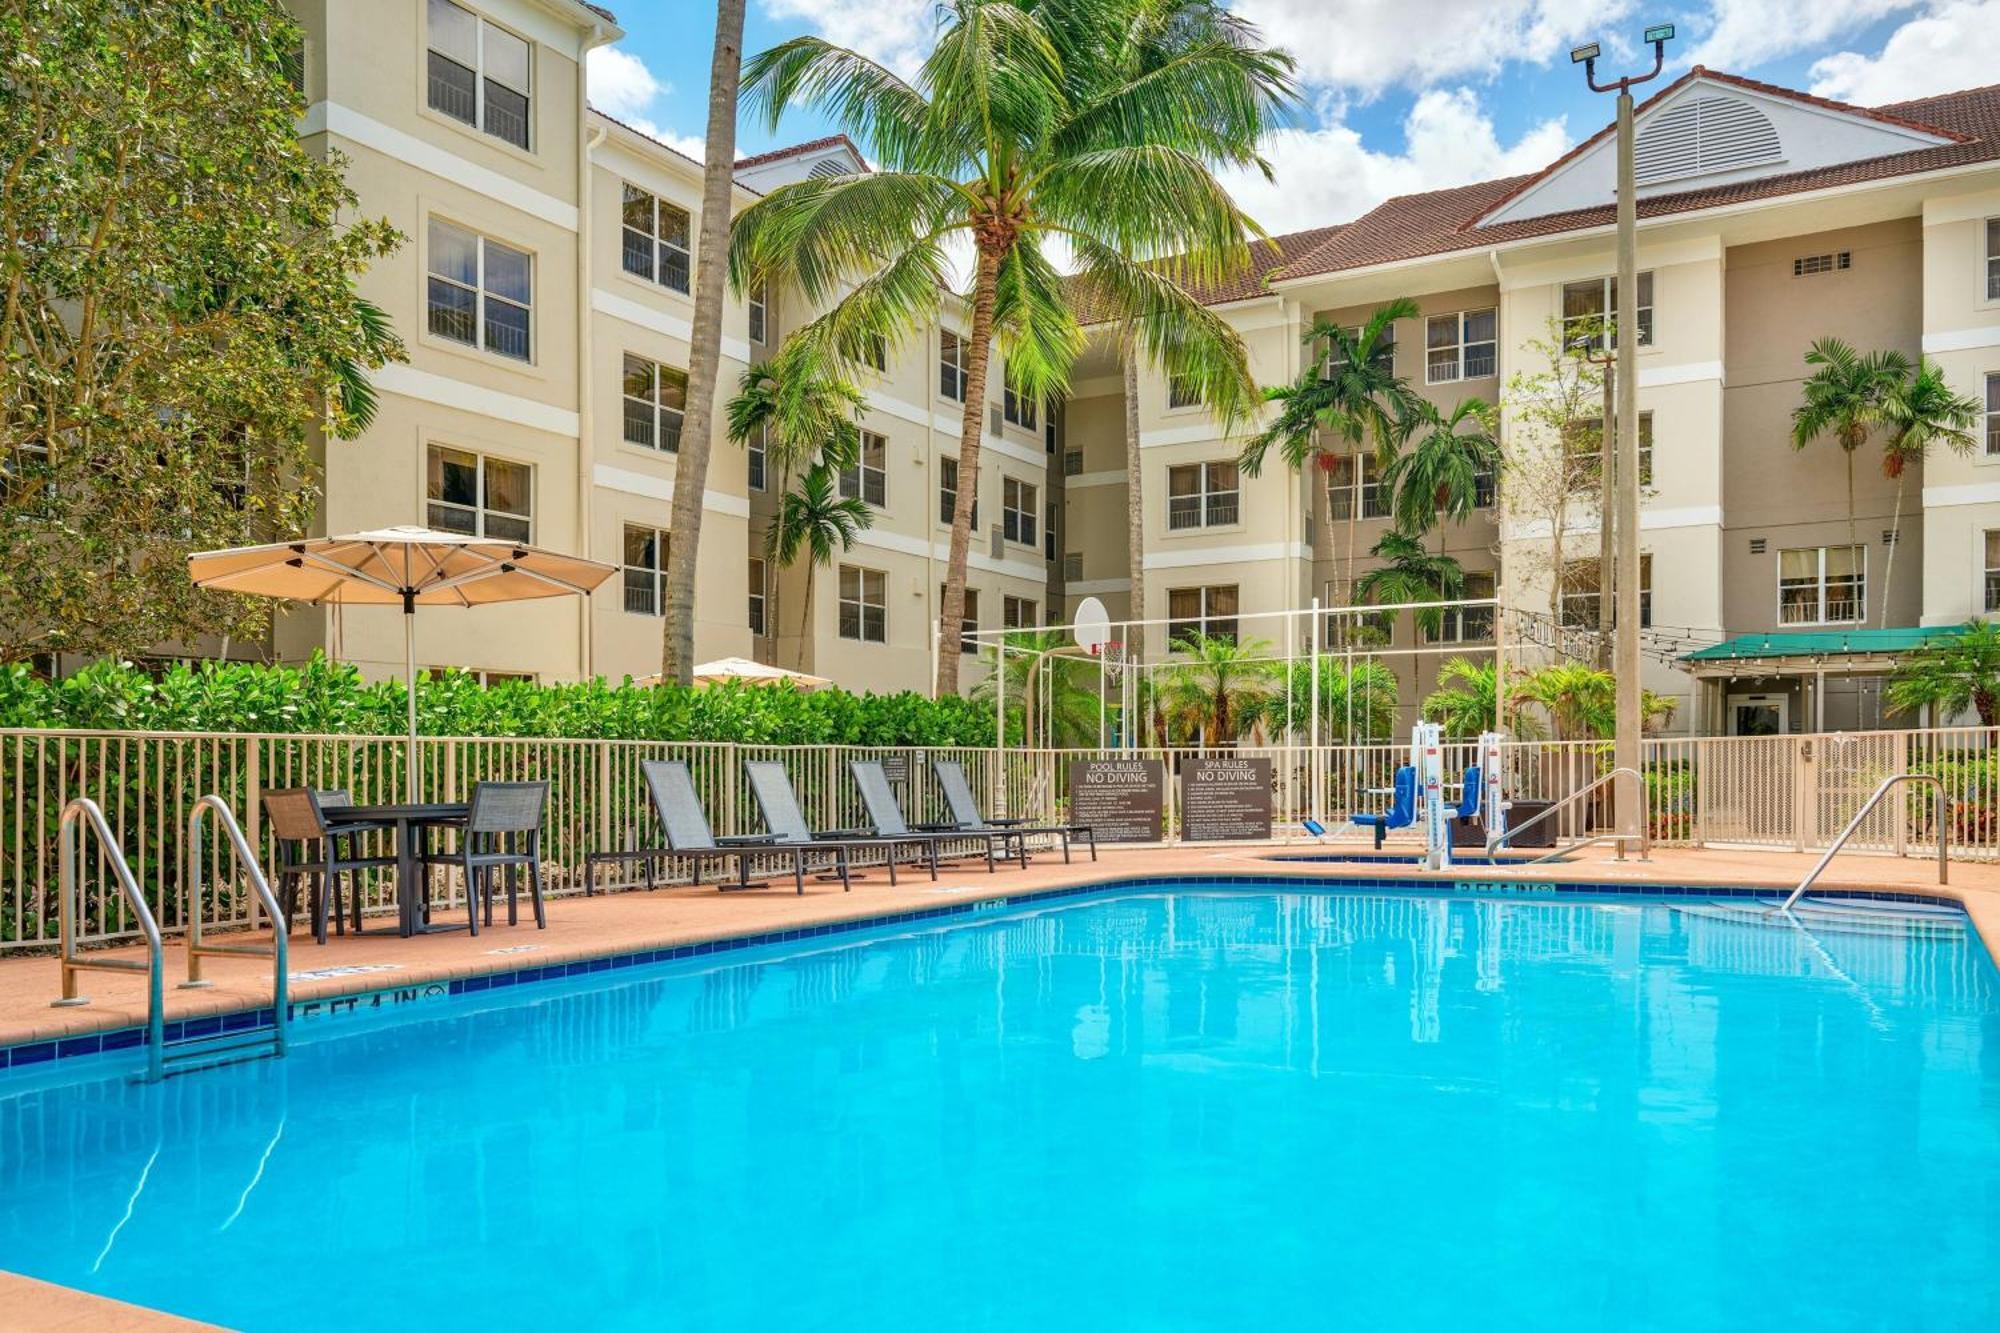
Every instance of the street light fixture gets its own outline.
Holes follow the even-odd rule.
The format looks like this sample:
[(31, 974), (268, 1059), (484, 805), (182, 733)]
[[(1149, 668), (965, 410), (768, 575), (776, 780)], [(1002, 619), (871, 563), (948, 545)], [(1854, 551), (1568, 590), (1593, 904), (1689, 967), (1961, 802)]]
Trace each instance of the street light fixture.
[[(1572, 50), (1572, 62), (1584, 64), (1587, 84), (1594, 92), (1616, 92), (1616, 231), (1617, 245), (1616, 310), (1611, 327), (1615, 339), (1617, 459), (1615, 473), (1615, 596), (1613, 669), (1616, 683), (1613, 767), (1639, 772), (1641, 767), (1642, 691), (1639, 643), (1641, 557), (1639, 550), (1639, 425), (1636, 360), (1638, 315), (1633, 87), (1657, 77), (1664, 66), (1664, 44), (1675, 36), (1673, 25), (1647, 27), (1643, 40), (1654, 48), (1652, 70), (1600, 84), (1594, 68), (1600, 51), (1595, 43)], [(1628, 779), (1619, 787), (1617, 824), (1621, 833), (1640, 834), (1645, 820), (1643, 784)]]

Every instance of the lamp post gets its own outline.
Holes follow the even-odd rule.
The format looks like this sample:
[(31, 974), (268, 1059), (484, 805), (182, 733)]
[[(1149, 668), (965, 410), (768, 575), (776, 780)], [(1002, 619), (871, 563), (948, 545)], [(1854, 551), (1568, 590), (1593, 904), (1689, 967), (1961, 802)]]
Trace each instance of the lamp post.
[[(1641, 771), (1641, 680), (1639, 642), (1641, 558), (1639, 548), (1639, 434), (1636, 351), (1638, 323), (1633, 105), (1631, 87), (1657, 77), (1664, 66), (1664, 44), (1675, 36), (1672, 24), (1647, 28), (1643, 40), (1653, 46), (1655, 60), (1651, 71), (1599, 84), (1594, 69), (1601, 48), (1595, 43), (1573, 49), (1572, 62), (1584, 64), (1587, 83), (1593, 92), (1616, 92), (1616, 226), (1617, 244), (1616, 311), (1612, 326), (1617, 356), (1616, 377), (1617, 458), (1615, 472), (1615, 603), (1613, 667), (1616, 681), (1613, 767)], [(1620, 789), (1617, 824), (1621, 833), (1636, 835), (1644, 828), (1643, 784), (1628, 780)]]

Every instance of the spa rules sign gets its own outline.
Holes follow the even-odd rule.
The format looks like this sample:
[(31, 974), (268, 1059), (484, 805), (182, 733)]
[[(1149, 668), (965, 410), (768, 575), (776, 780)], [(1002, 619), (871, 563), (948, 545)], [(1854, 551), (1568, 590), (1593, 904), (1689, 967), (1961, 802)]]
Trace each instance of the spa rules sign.
[(1180, 774), (1180, 796), (1182, 837), (1189, 841), (1268, 840), (1272, 831), (1272, 760), (1263, 758), (1202, 757), (1184, 760)]
[(1070, 766), (1070, 823), (1092, 828), (1099, 843), (1152, 842), (1162, 839), (1165, 789), (1164, 767), (1160, 761), (1148, 759), (1118, 759), (1078, 761)]

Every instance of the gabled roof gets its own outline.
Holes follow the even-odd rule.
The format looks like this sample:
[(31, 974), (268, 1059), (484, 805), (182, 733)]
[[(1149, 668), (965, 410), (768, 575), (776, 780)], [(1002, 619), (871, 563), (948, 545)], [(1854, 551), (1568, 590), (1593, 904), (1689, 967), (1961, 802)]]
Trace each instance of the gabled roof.
[(751, 156), (737, 159), (733, 169), (740, 170), (838, 146), (843, 147), (860, 163), (866, 160), (844, 132)]
[[(1948, 140), (1944, 144), (1824, 167), (1642, 197), (1637, 202), (1641, 219), (2000, 160), (2000, 84), (1872, 108), (1851, 107), (1765, 84), (1697, 69), (1646, 103), (1665, 97), (1697, 76), (1852, 114)], [(1521, 239), (1611, 225), (1616, 217), (1612, 204), (1481, 226), (1482, 218), (1602, 140), (1608, 128), (1537, 173), (1389, 199), (1274, 276), (1279, 281), (1501, 244)]]

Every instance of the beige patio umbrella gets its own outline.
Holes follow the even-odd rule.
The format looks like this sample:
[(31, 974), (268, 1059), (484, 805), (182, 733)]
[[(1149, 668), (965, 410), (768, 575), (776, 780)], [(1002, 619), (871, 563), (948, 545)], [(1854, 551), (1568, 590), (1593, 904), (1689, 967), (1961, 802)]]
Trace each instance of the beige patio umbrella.
[[(692, 682), (698, 686), (733, 682), (766, 685), (788, 683), (803, 691), (811, 691), (833, 684), (828, 679), (738, 657), (728, 657), (697, 665), (692, 672)], [(663, 676), (655, 674), (636, 679), (637, 686), (652, 686), (662, 683)]]
[(189, 557), (189, 575), (198, 586), (238, 593), (283, 598), (318, 605), (400, 605), (404, 611), (407, 718), (410, 762), (406, 763), (408, 800), (417, 799), (414, 613), (418, 605), (476, 606), (557, 596), (586, 595), (617, 571), (614, 566), (517, 543), (410, 526), (399, 526), (353, 534), (197, 553)]

